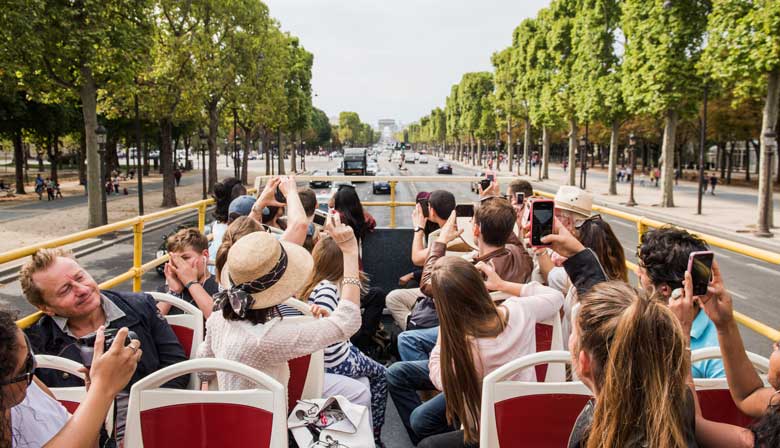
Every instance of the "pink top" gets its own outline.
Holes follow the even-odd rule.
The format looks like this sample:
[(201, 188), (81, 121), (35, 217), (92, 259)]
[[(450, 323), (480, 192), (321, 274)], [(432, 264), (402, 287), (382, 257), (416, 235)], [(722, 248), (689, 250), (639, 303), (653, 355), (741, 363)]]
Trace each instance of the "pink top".
[[(522, 297), (512, 297), (504, 301), (502, 305), (508, 313), (508, 321), (504, 331), (495, 338), (481, 338), (472, 340), (472, 354), (478, 375), (483, 378), (494, 370), (520, 357), (536, 352), (536, 335), (535, 324), (553, 318), (563, 305), (563, 295), (558, 291), (535, 282), (524, 285)], [(431, 353), (429, 363), (430, 379), (438, 390), (443, 390), (441, 379), (440, 358), (440, 346), (438, 341)], [(528, 368), (520, 371), (510, 379), (520, 381), (536, 381), (535, 368)]]

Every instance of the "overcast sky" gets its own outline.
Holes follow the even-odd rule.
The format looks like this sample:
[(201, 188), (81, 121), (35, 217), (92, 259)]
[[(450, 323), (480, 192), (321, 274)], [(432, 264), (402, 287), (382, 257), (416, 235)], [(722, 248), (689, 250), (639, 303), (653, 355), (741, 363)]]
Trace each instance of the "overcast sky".
[(265, 0), (273, 16), (280, 21), (282, 29), (300, 37), (305, 48), (314, 54), (313, 80), (314, 104), (331, 116), (345, 110), (357, 111), (363, 121), (375, 125), (379, 118), (391, 118), (408, 123), (418, 119), (437, 106), (443, 107), (451, 86), (466, 72), (492, 70), (490, 57), (493, 52), (507, 47), (511, 42), (512, 30), (525, 18), (535, 16), (538, 10), (548, 4), (548, 0)]

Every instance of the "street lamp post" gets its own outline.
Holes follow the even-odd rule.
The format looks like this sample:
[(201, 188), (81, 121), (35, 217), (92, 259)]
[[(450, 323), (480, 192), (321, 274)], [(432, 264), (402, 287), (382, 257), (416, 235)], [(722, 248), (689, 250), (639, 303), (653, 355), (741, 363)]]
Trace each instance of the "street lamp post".
[(543, 159), (541, 155), (542, 155), (543, 147), (543, 140), (540, 136), (539, 140), (537, 153), (538, 175), (538, 181), (542, 181), (542, 169)]
[(581, 161), (580, 184), (580, 189), (586, 189), (587, 163), (587, 139), (583, 136), (580, 140), (580, 157)]
[(301, 171), (305, 171), (306, 169), (305, 159), (306, 153), (306, 142), (302, 140), (301, 157)]
[(199, 139), (199, 144), (201, 151), (201, 160), (202, 182), (202, 199), (207, 199), (207, 192), (206, 169), (206, 156), (205, 158), (206, 150), (206, 140), (208, 136), (205, 131), (205, 130), (201, 128), (198, 135)]
[(233, 147), (234, 169), (234, 178), (240, 178), (239, 171), (239, 160), (237, 144), (237, 110), (234, 106), (233, 111)]
[[(703, 181), (704, 177), (704, 165), (706, 145), (707, 110), (708, 90), (707, 84), (705, 84), (703, 91), (703, 99), (702, 114), (700, 130), (700, 136), (698, 180), (697, 214), (702, 215), (702, 200), (705, 186)], [(682, 161), (681, 159), (679, 169), (682, 174)]]
[(96, 137), (99, 147), (98, 151), (99, 157), (99, 174), (101, 185), (101, 224), (104, 225), (108, 223), (107, 218), (106, 178), (105, 157), (105, 148), (107, 131), (100, 123), (95, 130)]
[(770, 172), (762, 172), (762, 176), (765, 176), (768, 180), (768, 187), (763, 191), (764, 195), (762, 207), (759, 210), (759, 219), (758, 228), (755, 235), (762, 237), (772, 237), (773, 235), (770, 229), (770, 212), (772, 209), (772, 185), (771, 173), (773, 164), (772, 163), (773, 154), (777, 145), (777, 136), (776, 132), (770, 129), (763, 134), (766, 165), (765, 169)]
[(635, 167), (636, 163), (635, 159), (636, 139), (636, 135), (632, 132), (629, 136), (630, 160), (629, 164), (631, 168), (630, 177), (630, 194), (629, 199), (626, 205), (632, 207), (637, 205), (634, 196)]

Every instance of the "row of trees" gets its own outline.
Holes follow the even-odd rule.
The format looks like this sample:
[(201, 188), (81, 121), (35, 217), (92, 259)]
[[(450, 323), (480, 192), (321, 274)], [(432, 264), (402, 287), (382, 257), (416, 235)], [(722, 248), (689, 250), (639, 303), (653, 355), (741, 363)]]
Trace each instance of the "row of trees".
[[(674, 207), (673, 186), (675, 164), (683, 163), (683, 144), (687, 138), (695, 139), (702, 99), (708, 94), (719, 121), (708, 131), (707, 138), (723, 147), (723, 154), (728, 154), (725, 143), (739, 141), (754, 144), (760, 159), (759, 209), (771, 210), (771, 140), (763, 137), (776, 131), (780, 101), (780, 2), (769, 0), (554, 0), (534, 18), (524, 20), (514, 31), (511, 46), (492, 55), (494, 73), (468, 73), (451, 89), (443, 111), (438, 108), (407, 129), (413, 139), (441, 145), (456, 144), (455, 155), (460, 158), (464, 141), (468, 143), (468, 156), (481, 162), (481, 141), (494, 140), (500, 134), (508, 150), (510, 165), (515, 161), (513, 138), (522, 138), (526, 162), (536, 134), (540, 136), (545, 178), (552, 139), (567, 138), (569, 166), (574, 167), (579, 134), (584, 130), (591, 141), (601, 139), (601, 147), (609, 147), (610, 194), (616, 194), (615, 175), (620, 143), (626, 144), (629, 132), (636, 132), (643, 141), (658, 145), (663, 187), (661, 206)], [(569, 184), (575, 184), (575, 170), (569, 170)], [(472, 150), (474, 139), (477, 143), (476, 153)], [(745, 129), (745, 118), (752, 119)]]
[[(261, 141), (266, 152), (275, 139), (280, 151), (279, 173), (284, 171), (284, 139), (301, 142), (306, 137), (310, 144), (330, 140), (330, 129), (325, 114), (312, 108), (311, 75), (313, 57), (295, 37), (281, 31), (279, 23), (271, 17), (267, 6), (258, 0), (205, 0), (197, 2), (178, 0), (82, 0), (74, 2), (53, 2), (45, 0), (8, 0), (0, 19), (0, 94), (3, 114), (1, 132), (13, 142), (17, 167), (16, 190), (23, 193), (22, 160), (22, 136), (28, 134), (57, 136), (77, 130), (60, 128), (56, 119), (45, 119), (29, 109), (31, 105), (48, 105), (66, 110), (80, 109), (81, 126), (78, 133), (85, 153), (90, 226), (101, 225), (99, 157), (97, 139), (98, 115), (109, 130), (107, 146), (112, 147), (120, 140), (145, 152), (157, 142), (163, 177), (163, 207), (176, 206), (173, 141), (183, 140), (186, 149), (202, 127), (207, 133), (209, 189), (217, 182), (217, 148), (220, 135), (243, 139), (242, 179), (247, 181), (247, 156)], [(55, 127), (47, 132), (34, 129), (38, 125)], [(291, 151), (293, 167), (297, 152)], [(273, 158), (266, 157), (267, 170)]]
[(379, 139), (380, 135), (376, 132), (370, 124), (362, 122), (357, 112), (346, 111), (339, 113), (339, 122), (337, 131), (338, 141), (341, 145), (359, 147), (364, 147), (372, 145)]

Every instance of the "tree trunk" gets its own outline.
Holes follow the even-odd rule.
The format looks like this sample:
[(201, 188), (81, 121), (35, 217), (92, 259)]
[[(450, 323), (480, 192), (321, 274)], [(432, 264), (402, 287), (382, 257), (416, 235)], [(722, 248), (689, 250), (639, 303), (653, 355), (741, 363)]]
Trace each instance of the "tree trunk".
[(619, 149), (618, 144), (618, 140), (620, 124), (618, 120), (612, 122), (610, 138), (609, 165), (608, 169), (609, 189), (609, 195), (617, 195), (617, 186), (616, 188), (617, 180), (617, 167), (616, 169), (617, 161), (617, 157)]
[(726, 164), (727, 166), (726, 183), (730, 185), (731, 184), (731, 180), (733, 165), (733, 156), (735, 144), (733, 140), (730, 144), (730, 148), (727, 154)]
[(549, 173), (550, 147), (550, 136), (546, 126), (542, 126), (543, 157), (543, 170), (542, 179), (549, 179)]
[(524, 141), (523, 161), (524, 169), (524, 174), (530, 175), (530, 159), (531, 131), (530, 119), (526, 118), (525, 122)]
[(218, 181), (217, 154), (217, 141), (216, 143), (219, 121), (219, 114), (217, 106), (218, 102), (212, 102), (207, 105), (209, 121), (208, 125), (209, 129), (207, 143), (209, 155), (208, 156), (208, 192), (213, 193), (215, 185)]
[(185, 136), (184, 141), (184, 164), (183, 169), (186, 169), (189, 163), (189, 152), (191, 141), (190, 137), (189, 136)]
[(245, 185), (248, 185), (248, 162), (249, 154), (251, 147), (251, 129), (242, 126), (242, 128), (244, 135), (244, 149), (242, 157), (241, 176), (242, 183)]
[(666, 114), (665, 121), (664, 138), (663, 136), (661, 178), (663, 182), (663, 190), (661, 204), (662, 207), (674, 207), (673, 189), (674, 187), (674, 153), (676, 134), (676, 130), (678, 122), (678, 115), (676, 111), (672, 110), (668, 110)]
[(724, 142), (722, 147), (718, 144), (720, 156), (719, 159), (720, 179), (725, 179), (726, 175), (727, 148), (727, 144), (728, 143)]
[(52, 135), (49, 139), (47, 143), (47, 153), (50, 163), (50, 178), (54, 183), (58, 182), (58, 173), (59, 151), (58, 136)]
[(568, 185), (575, 186), (576, 184), (576, 159), (577, 137), (578, 130), (576, 120), (573, 116), (569, 122), (570, 127), (569, 140), (568, 167), (568, 175), (569, 173)]
[(283, 134), (281, 128), (278, 132), (278, 169), (277, 171), (278, 175), (285, 175), (285, 156), (284, 158), (285, 153), (283, 145)]
[(780, 102), (780, 69), (776, 69), (769, 73), (767, 79), (767, 93), (763, 110), (762, 123), (762, 131), (759, 137), (761, 147), (759, 163), (760, 167), (760, 173), (758, 189), (758, 228), (762, 229), (764, 222), (770, 230), (773, 225), (772, 180), (772, 173), (770, 149), (766, 148), (763, 136), (768, 132), (775, 132), (778, 118), (778, 106)]
[(26, 194), (24, 186), (25, 182), (24, 175), (24, 167), (25, 157), (22, 140), (22, 129), (18, 129), (13, 133), (13, 138), (15, 173), (15, 187), (16, 194)]
[(87, 175), (86, 168), (86, 142), (85, 137), (83, 132), (82, 132), (79, 139), (78, 158), (78, 165), (79, 181), (81, 185), (85, 185), (85, 192), (86, 190)]
[(101, 192), (103, 186), (100, 179), (100, 158), (98, 152), (98, 146), (95, 131), (97, 127), (97, 116), (96, 111), (97, 89), (90, 67), (81, 67), (82, 84), (79, 90), (84, 123), (86, 148), (87, 182), (88, 210), (88, 228), (96, 227), (104, 224), (102, 215)]
[(126, 171), (127, 173), (131, 169), (130, 160), (130, 148), (132, 144), (130, 140), (129, 135), (125, 140), (125, 153)]
[(291, 162), (290, 169), (291, 173), (297, 173), (297, 164), (296, 166), (297, 158), (297, 151), (298, 147), (294, 131), (292, 131), (290, 135), (290, 141), (292, 148), (290, 154), (290, 158)]
[(482, 139), (478, 137), (477, 142), (477, 161), (476, 165), (481, 167), (483, 166), (482, 159)]
[(172, 147), (172, 125), (171, 120), (167, 118), (160, 119), (161, 146), (160, 151), (160, 164), (163, 176), (163, 194), (162, 207), (173, 207), (177, 206), (175, 186), (173, 150)]
[(749, 183), (751, 179), (750, 174), (750, 142), (746, 140), (745, 143), (745, 180)]
[(265, 162), (265, 175), (271, 175), (272, 169), (271, 171), (272, 162), (271, 158), (272, 153), (270, 147), (270, 136), (268, 130), (264, 128), (263, 131), (263, 147)]
[(510, 173), (513, 171), (514, 161), (514, 149), (512, 141), (512, 135), (511, 116), (507, 116), (507, 144), (508, 166), (508, 170)]

